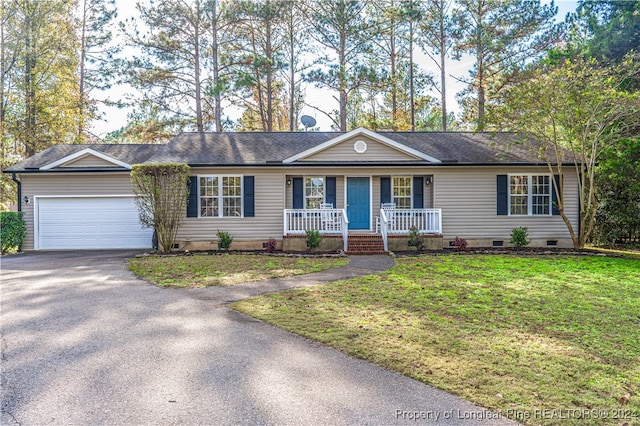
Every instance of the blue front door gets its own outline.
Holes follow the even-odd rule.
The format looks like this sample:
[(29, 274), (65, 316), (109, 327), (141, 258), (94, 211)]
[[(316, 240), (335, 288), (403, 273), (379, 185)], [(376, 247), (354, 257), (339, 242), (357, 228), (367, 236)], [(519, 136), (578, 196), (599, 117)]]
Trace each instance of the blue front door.
[(370, 181), (368, 177), (347, 177), (347, 215), (349, 222), (349, 229), (357, 230), (370, 229)]

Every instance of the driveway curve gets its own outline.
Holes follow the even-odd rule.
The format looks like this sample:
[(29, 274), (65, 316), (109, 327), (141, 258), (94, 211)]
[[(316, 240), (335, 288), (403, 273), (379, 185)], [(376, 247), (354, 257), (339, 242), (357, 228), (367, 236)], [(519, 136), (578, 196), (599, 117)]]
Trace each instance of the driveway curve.
[(306, 285), (387, 267), (378, 261), (356, 258), (345, 268), (293, 279), (277, 280), (225, 290), (214, 289), (190, 290), (162, 289), (137, 279), (125, 266), (131, 251), (31, 253), (1, 258), (0, 295), (2, 410), (0, 424), (44, 425), (125, 424), (198, 424), (202, 425), (279, 424), (438, 424), (483, 425), (510, 424), (507, 420), (446, 393), (228, 309), (225, 303), (262, 292)]

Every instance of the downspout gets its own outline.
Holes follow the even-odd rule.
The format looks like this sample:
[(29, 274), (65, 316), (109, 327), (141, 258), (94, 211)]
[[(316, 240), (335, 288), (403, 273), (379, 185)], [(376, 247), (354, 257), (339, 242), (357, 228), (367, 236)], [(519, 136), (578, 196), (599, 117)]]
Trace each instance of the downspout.
[(18, 212), (22, 212), (22, 198), (21, 181), (16, 178), (16, 172), (12, 173), (12, 179), (17, 185), (17, 208)]

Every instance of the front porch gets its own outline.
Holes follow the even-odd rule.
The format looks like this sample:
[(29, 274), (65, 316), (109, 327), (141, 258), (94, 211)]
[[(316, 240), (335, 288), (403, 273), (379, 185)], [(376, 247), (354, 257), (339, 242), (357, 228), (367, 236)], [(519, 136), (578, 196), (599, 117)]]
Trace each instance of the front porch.
[[(421, 234), (428, 236), (442, 236), (442, 214), (441, 209), (398, 209), (387, 205), (379, 209), (377, 216), (369, 218), (371, 225), (370, 230), (353, 229), (350, 224), (346, 209), (339, 209), (330, 207), (311, 209), (284, 209), (284, 228), (283, 233), (285, 240), (289, 237), (304, 237), (307, 230), (316, 230), (330, 239), (331, 244), (324, 244), (335, 249), (337, 243), (342, 242), (342, 249), (346, 252), (363, 251), (371, 246), (371, 251), (380, 251), (378, 245), (368, 241), (381, 240), (382, 244), (382, 251), (387, 252), (390, 248), (390, 241), (394, 249), (398, 250), (394, 241), (399, 241), (399, 237), (406, 237), (412, 228), (416, 228)], [(354, 250), (353, 247), (363, 248), (363, 250)]]

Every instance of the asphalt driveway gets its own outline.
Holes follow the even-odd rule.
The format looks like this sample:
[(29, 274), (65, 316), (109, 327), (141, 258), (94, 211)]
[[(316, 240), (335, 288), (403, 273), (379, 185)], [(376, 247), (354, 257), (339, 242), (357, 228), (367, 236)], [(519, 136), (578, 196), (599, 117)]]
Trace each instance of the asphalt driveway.
[(487, 411), (438, 390), (232, 311), (223, 302), (241, 297), (214, 289), (197, 291), (162, 289), (135, 278), (126, 268), (127, 252), (51, 252), (8, 256), (1, 259), (0, 309), (2, 357), (2, 424), (44, 425), (49, 424), (331, 424), (416, 424), (433, 424), (494, 425), (508, 422)]

